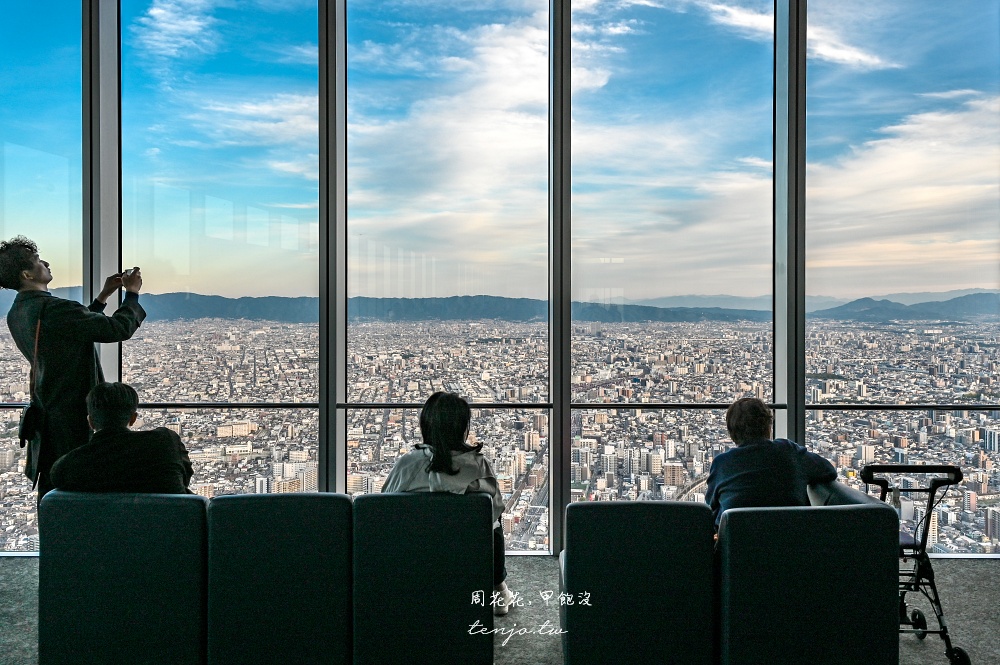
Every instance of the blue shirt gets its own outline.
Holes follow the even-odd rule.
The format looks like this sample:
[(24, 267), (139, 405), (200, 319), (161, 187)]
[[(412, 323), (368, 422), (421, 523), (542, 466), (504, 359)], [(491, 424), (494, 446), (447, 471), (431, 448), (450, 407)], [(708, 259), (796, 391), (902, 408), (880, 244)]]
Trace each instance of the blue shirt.
[(707, 481), (706, 500), (713, 513), (716, 528), (724, 511), (730, 508), (752, 507), (808, 506), (809, 502), (806, 490), (807, 485), (834, 481), (838, 474), (829, 461), (795, 443), (785, 439), (770, 440), (762, 439), (748, 442), (719, 455), (713, 461)]

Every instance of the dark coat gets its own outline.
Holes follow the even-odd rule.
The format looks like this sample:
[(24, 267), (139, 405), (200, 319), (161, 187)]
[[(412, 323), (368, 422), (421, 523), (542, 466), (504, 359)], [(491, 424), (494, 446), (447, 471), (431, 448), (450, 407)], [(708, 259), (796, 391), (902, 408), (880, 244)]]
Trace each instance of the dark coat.
[(126, 294), (122, 306), (110, 317), (102, 314), (106, 306), (95, 301), (88, 308), (77, 302), (56, 297), (45, 291), (25, 291), (18, 293), (7, 315), (7, 322), (14, 342), (29, 363), (33, 362), (36, 324), (44, 302), (39, 341), (39, 350), (35, 380), (35, 396), (46, 414), (38, 469), (44, 476), (39, 482), (40, 490), (51, 466), (59, 457), (88, 441), (90, 430), (87, 420), (86, 396), (97, 383), (105, 381), (94, 343), (112, 343), (130, 339), (146, 315), (139, 303), (137, 294)]
[(746, 443), (720, 454), (713, 460), (707, 481), (706, 498), (718, 526), (722, 513), (729, 508), (752, 507), (808, 506), (807, 485), (835, 481), (838, 473), (829, 461), (797, 444), (785, 439), (769, 440), (763, 439)]
[(186, 494), (193, 472), (187, 450), (176, 433), (165, 428), (142, 431), (133, 431), (123, 427), (103, 429), (93, 434), (89, 443), (73, 450), (56, 461), (51, 470), (52, 483), (59, 489), (88, 492), (120, 492)]

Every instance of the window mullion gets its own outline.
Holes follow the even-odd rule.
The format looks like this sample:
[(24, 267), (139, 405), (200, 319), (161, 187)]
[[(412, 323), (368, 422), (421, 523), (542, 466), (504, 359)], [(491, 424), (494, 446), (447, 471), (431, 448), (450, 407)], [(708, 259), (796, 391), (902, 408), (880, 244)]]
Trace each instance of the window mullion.
[(774, 212), (773, 308), (774, 316), (774, 402), (787, 404), (788, 409), (777, 414), (775, 434), (805, 442), (805, 136), (806, 0), (775, 0), (774, 119)]

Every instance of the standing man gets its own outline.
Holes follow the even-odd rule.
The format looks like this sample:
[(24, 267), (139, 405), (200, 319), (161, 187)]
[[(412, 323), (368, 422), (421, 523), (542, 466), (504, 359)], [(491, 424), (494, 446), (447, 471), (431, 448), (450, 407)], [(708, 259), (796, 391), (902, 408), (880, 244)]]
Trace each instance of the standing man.
[[(88, 442), (90, 430), (87, 420), (86, 397), (90, 390), (104, 379), (95, 343), (112, 343), (130, 339), (146, 315), (138, 300), (142, 279), (138, 268), (108, 277), (100, 294), (88, 308), (77, 302), (52, 296), (47, 289), (53, 277), (48, 263), (39, 257), (36, 244), (22, 235), (0, 244), (0, 287), (19, 291), (7, 316), (8, 326), (17, 347), (32, 366), (35, 398), (42, 408), (44, 419), (37, 485), (38, 500), (53, 488), (50, 477), (51, 466), (60, 456)], [(126, 290), (122, 305), (110, 317), (103, 314), (108, 298), (123, 286)], [(35, 358), (36, 325), (38, 330), (38, 354)]]

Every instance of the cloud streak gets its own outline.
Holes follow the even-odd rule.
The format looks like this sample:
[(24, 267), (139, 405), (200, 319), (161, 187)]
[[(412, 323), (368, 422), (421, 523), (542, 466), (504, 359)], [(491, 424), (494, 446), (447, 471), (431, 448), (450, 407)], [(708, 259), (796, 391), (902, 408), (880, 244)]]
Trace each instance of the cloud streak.
[[(954, 107), (909, 115), (894, 125), (883, 128), (881, 136), (853, 148), (845, 155), (830, 162), (810, 164), (807, 179), (808, 226), (810, 279), (815, 285), (811, 292), (824, 292), (853, 279), (855, 295), (864, 293), (865, 283), (878, 283), (890, 290), (981, 287), (1000, 287), (1000, 270), (996, 258), (1000, 245), (997, 221), (1000, 217), (1000, 122), (1000, 97), (979, 95)], [(969, 97), (969, 90), (959, 95), (940, 95), (945, 100)]]
[[(413, 40), (424, 45), (417, 62), (407, 63), (408, 70), (419, 75), (418, 83), (391, 91), (380, 87), (378, 75), (370, 85), (359, 83), (349, 89), (348, 164), (349, 227), (353, 246), (379, 244), (383, 251), (413, 253), (433, 260), (442, 296), (466, 290), (543, 297), (547, 262), (547, 99), (548, 35), (547, 12), (541, 11), (519, 16), (507, 23), (487, 23), (461, 30), (451, 26), (409, 26), (403, 44)], [(377, 292), (382, 268), (367, 262), (354, 264), (358, 273), (353, 283)], [(366, 55), (359, 69), (371, 73), (383, 60), (373, 56), (397, 50), (400, 44), (363, 44)], [(381, 110), (382, 92), (407, 95), (397, 102), (402, 112), (387, 115)], [(404, 282), (392, 286), (408, 294)], [(437, 35), (444, 40), (432, 45), (430, 37)]]
[(216, 4), (211, 0), (154, 0), (148, 10), (136, 20), (130, 29), (140, 50), (155, 61), (174, 59), (182, 59), (213, 54), (218, 50), (221, 40), (221, 35), (217, 28), (219, 21), (210, 14)]

